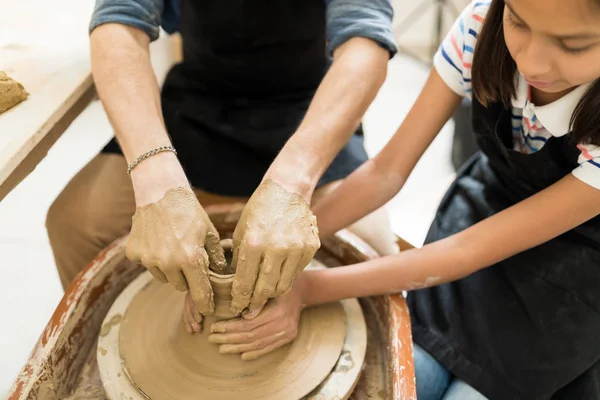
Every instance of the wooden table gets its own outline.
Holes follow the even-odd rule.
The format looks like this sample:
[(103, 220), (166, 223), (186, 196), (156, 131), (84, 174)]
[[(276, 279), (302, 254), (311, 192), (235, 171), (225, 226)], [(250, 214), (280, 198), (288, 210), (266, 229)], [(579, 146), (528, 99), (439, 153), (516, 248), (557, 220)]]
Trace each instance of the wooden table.
[(0, 70), (21, 83), (30, 94), (29, 98), (15, 107), (0, 115), (0, 201), (28, 175), (45, 156), (50, 148), (73, 121), (87, 106), (96, 95), (91, 74), (89, 51), (88, 26), (95, 0), (60, 0), (49, 3), (45, 0), (0, 0)]

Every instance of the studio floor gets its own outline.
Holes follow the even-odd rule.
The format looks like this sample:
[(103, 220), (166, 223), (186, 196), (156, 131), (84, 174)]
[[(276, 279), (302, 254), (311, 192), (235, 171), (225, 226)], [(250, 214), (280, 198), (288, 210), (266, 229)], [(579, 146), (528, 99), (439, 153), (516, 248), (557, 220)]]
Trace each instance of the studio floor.
[[(0, 319), (2, 326), (0, 337), (0, 397), (7, 392), (62, 296), (62, 292), (44, 225), (48, 207), (73, 175), (100, 150), (112, 135), (110, 126), (99, 102), (95, 101), (72, 125), (30, 176), (0, 203), (0, 251), (3, 261), (3, 277), (0, 281)], [(437, 206), (454, 173), (450, 161), (450, 150), (454, 126), (450, 121), (442, 131), (422, 159), (402, 191), (387, 206), (395, 232), (414, 245), (421, 245)], [(376, 154), (393, 134), (416, 98), (428, 75), (428, 67), (400, 54), (390, 61), (388, 77), (377, 98), (370, 108), (364, 120), (368, 152), (372, 155)]]

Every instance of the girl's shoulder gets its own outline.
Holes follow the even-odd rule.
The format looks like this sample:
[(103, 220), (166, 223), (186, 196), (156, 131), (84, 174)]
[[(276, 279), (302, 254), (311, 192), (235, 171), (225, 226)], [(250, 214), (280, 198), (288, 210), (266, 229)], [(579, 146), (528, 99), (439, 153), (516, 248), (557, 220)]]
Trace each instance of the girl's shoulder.
[(458, 24), (463, 24), (465, 28), (461, 33), (466, 36), (476, 40), (482, 28), (491, 4), (491, 0), (485, 1), (478, 1), (472, 0), (460, 15), (457, 21)]
[(491, 0), (486, 1), (476, 0), (472, 0), (469, 5), (472, 9), (473, 16), (474, 15), (476, 15), (483, 18), (486, 16), (491, 4)]
[(473, 1), (468, 4), (457, 19), (434, 57), (434, 66), (441, 77), (450, 88), (459, 95), (470, 98), (472, 93), (471, 84), (471, 70), (472, 62), (478, 36), (479, 35), (491, 4), (491, 0), (486, 1)]

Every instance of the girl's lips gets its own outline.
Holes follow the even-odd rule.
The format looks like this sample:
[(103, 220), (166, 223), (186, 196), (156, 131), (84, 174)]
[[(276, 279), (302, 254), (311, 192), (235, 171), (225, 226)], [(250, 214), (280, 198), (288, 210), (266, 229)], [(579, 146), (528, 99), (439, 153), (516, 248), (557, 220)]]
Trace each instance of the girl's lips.
[(549, 87), (550, 86), (554, 83), (550, 81), (538, 81), (530, 80), (526, 78), (527, 83), (530, 85), (540, 89)]

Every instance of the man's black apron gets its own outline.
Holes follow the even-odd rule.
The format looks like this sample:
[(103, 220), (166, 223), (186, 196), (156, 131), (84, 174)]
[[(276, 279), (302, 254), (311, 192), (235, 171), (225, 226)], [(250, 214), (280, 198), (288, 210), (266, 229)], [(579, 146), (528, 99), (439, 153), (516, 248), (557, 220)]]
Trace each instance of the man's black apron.
[[(162, 103), (166, 127), (179, 154), (180, 160), (193, 186), (217, 194), (235, 196), (250, 196), (278, 153), (299, 125), (330, 63), (326, 50), (325, 0), (228, 0), (224, 1), (182, 0), (180, 32), (182, 36), (184, 60), (169, 72), (162, 90)], [(319, 185), (346, 177), (367, 159), (360, 127), (350, 141), (337, 156), (322, 177)], [(108, 152), (121, 152), (114, 140), (104, 149)]]
[[(415, 342), (429, 352), (453, 373), (491, 399), (543, 399), (600, 400), (600, 218), (596, 218), (555, 239), (452, 283), (409, 293), (408, 298)], [(510, 111), (497, 104), (487, 109), (474, 100), (473, 109), (473, 128), (481, 150), (458, 173), (458, 177), (442, 201), (427, 238), (427, 242), (436, 241), (460, 231), (546, 188), (570, 173), (577, 165), (579, 152), (569, 136), (549, 139), (543, 148), (532, 154), (523, 154), (513, 150)], [(532, 222), (538, 216), (530, 215)]]

